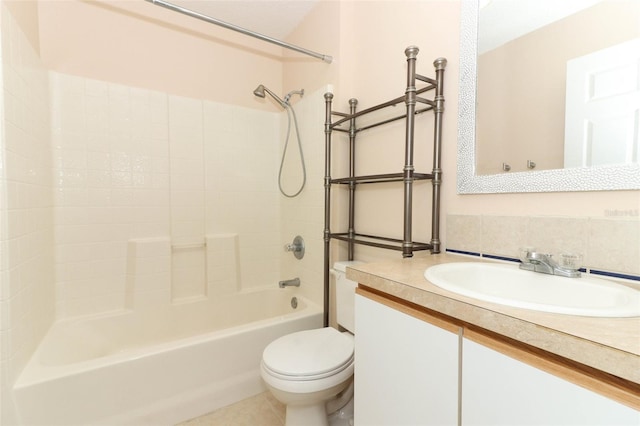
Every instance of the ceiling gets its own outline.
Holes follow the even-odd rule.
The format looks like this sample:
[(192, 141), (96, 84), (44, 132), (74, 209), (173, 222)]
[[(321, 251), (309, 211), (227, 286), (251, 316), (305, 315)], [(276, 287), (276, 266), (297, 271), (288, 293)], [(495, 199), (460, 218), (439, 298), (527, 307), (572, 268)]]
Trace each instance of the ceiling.
[(289, 35), (320, 0), (207, 0), (165, 0), (176, 5), (248, 30), (279, 39), (284, 39)]

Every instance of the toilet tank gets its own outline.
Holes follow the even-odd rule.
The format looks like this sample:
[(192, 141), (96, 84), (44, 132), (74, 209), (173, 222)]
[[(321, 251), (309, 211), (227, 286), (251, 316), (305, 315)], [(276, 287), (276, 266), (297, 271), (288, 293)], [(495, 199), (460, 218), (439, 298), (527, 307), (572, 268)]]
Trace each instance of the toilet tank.
[(351, 332), (355, 334), (355, 290), (357, 286), (356, 282), (346, 278), (346, 267), (364, 262), (358, 261), (339, 261), (334, 263), (334, 267), (331, 271), (335, 278), (336, 304), (336, 317), (338, 324)]

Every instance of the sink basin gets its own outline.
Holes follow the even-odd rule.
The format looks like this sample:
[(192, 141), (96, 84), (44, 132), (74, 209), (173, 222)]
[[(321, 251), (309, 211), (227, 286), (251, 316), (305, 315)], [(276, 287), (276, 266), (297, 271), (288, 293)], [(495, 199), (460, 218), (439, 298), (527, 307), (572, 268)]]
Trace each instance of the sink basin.
[(521, 270), (515, 265), (468, 262), (440, 264), (429, 268), (424, 273), (425, 278), (436, 286), (461, 295), (507, 306), (554, 313), (599, 317), (629, 317), (640, 316), (640, 291), (631, 288), (612, 281), (591, 277), (569, 278)]

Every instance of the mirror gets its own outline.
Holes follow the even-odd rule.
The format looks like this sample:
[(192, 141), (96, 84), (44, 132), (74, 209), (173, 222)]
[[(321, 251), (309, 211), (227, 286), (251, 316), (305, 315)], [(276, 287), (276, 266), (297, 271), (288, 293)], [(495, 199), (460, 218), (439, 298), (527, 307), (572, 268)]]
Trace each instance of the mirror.
[[(482, 109), (486, 102), (477, 96), (487, 91), (478, 85), (478, 55), (479, 49), (478, 28), (480, 8), (477, 0), (462, 0), (460, 60), (460, 85), (458, 131), (458, 193), (488, 193), (578, 191), (640, 189), (640, 164), (638, 160), (638, 126), (632, 127), (631, 135), (635, 140), (635, 148), (629, 149), (631, 162), (621, 163), (618, 158), (610, 161), (592, 161), (592, 166), (567, 161), (569, 168), (559, 168), (565, 166), (564, 151), (576, 144), (570, 140), (563, 141), (565, 132), (565, 107), (563, 103), (566, 93), (563, 80), (559, 95), (560, 101), (556, 99), (534, 117), (512, 115), (505, 117), (506, 112), (498, 113), (492, 107), (487, 111)], [(554, 162), (541, 158), (536, 162), (535, 149), (518, 162), (518, 167), (508, 172), (501, 170), (502, 163), (508, 163), (497, 158), (498, 167), (488, 168), (482, 165), (483, 158), (496, 162), (496, 157), (508, 151), (519, 153), (526, 151), (516, 143), (524, 141), (525, 147), (540, 148), (542, 137), (527, 141), (532, 131), (551, 118), (560, 116), (561, 125), (556, 124), (555, 136), (543, 139), (558, 139)], [(495, 142), (496, 135), (488, 137), (476, 132), (482, 127), (497, 129), (506, 124), (515, 128), (504, 148), (492, 152), (490, 148), (483, 148), (483, 138)], [(548, 55), (545, 61), (525, 64), (536, 73), (544, 73), (549, 67), (547, 62), (557, 55)], [(620, 128), (618, 122), (606, 132), (600, 130), (599, 135), (604, 136), (606, 151), (614, 151), (608, 148), (615, 134), (610, 130)], [(505, 92), (506, 81), (503, 77), (497, 91)], [(513, 75), (511, 80), (530, 79), (521, 75)], [(548, 8), (562, 2), (546, 1), (548, 15)], [(536, 163), (534, 168), (527, 168), (526, 160)], [(510, 62), (503, 58), (503, 68), (509, 68)], [(533, 53), (529, 52), (522, 57), (534, 57)], [(578, 57), (587, 53), (582, 47)], [(638, 110), (636, 106), (634, 119), (638, 120)], [(542, 152), (548, 152), (553, 149), (543, 147)], [(522, 108), (512, 107), (514, 111), (521, 112)], [(561, 63), (562, 74), (567, 67)], [(552, 50), (544, 49), (543, 55)], [(592, 0), (578, 0), (585, 3)], [(482, 49), (486, 49), (482, 40)], [(549, 169), (541, 170), (546, 165)], [(522, 28), (523, 24), (515, 25)], [(481, 69), (480, 76), (484, 75)]]

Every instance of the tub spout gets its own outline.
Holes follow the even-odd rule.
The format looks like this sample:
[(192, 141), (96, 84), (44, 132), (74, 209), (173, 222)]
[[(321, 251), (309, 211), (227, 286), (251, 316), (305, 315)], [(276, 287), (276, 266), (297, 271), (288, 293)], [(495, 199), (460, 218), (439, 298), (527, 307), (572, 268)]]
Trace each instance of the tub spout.
[(292, 286), (299, 287), (301, 283), (299, 278), (294, 278), (294, 279), (279, 281), (279, 286), (280, 288), (284, 288), (290, 286)]

